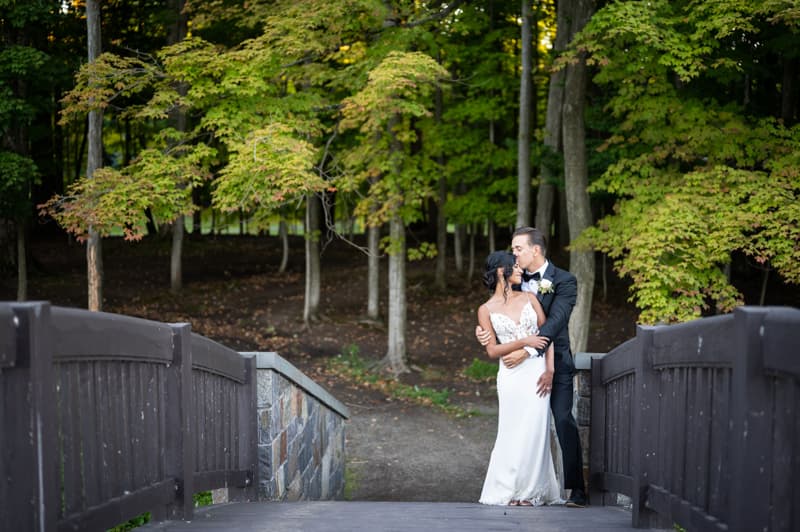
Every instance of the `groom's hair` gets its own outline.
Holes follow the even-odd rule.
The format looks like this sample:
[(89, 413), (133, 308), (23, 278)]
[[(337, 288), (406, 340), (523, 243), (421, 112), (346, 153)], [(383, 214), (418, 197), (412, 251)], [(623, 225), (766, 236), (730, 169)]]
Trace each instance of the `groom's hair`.
[(516, 229), (512, 235), (512, 239), (517, 236), (522, 235), (527, 235), (530, 246), (539, 246), (543, 255), (546, 256), (547, 244), (544, 234), (539, 230), (533, 227), (521, 227)]

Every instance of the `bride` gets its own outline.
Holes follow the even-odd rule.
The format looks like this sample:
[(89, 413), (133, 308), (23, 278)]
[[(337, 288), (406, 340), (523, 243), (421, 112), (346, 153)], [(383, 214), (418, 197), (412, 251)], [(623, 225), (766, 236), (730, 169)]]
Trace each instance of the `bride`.
[(479, 502), (483, 504), (525, 506), (561, 503), (559, 486), (556, 477), (549, 444), (550, 408), (548, 394), (536, 395), (536, 383), (543, 372), (554, 372), (553, 346), (549, 347), (544, 357), (535, 350), (546, 346), (547, 338), (537, 336), (539, 327), (546, 320), (541, 306), (536, 297), (526, 292), (512, 291), (510, 286), (522, 283), (522, 271), (511, 252), (497, 251), (487, 257), (484, 282), (493, 295), (478, 309), (479, 324), (486, 330), (492, 329), (499, 342), (492, 337), (486, 349), (490, 358), (501, 360), (497, 377), (497, 386), (499, 406), (498, 431)]

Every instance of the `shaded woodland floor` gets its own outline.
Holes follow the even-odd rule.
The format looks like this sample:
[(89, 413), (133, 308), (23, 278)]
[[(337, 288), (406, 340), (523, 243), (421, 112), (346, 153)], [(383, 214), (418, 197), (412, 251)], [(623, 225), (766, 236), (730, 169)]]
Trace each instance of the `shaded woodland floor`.
[[(278, 274), (281, 246), (277, 237), (205, 236), (186, 238), (184, 252), (184, 290), (178, 295), (169, 292), (169, 239), (152, 238), (133, 244), (117, 238), (104, 240), (104, 310), (166, 322), (190, 322), (194, 331), (241, 351), (275, 351), (336, 392), (345, 384), (325, 371), (327, 359), (340, 354), (345, 346), (354, 345), (365, 360), (379, 360), (386, 351), (386, 329), (367, 324), (362, 318), (366, 308), (366, 257), (341, 240), (333, 240), (325, 247), (322, 258), (322, 320), (307, 330), (302, 323), (304, 284), (303, 240), (292, 236), (288, 271)], [(451, 389), (455, 396), (469, 397), (488, 392), (493, 397), (490, 383), (476, 383), (465, 377), (463, 371), (476, 358), (487, 360), (473, 336), (477, 308), (488, 295), (479, 280), (486, 249), (477, 252), (475, 273), (471, 279), (451, 266), (447, 291), (437, 291), (433, 285), (433, 260), (408, 262), (408, 358), (415, 371), (400, 378), (404, 383)], [(49, 300), (55, 305), (86, 307), (85, 247), (64, 237), (34, 242), (31, 247), (29, 299)], [(628, 300), (627, 285), (609, 270), (607, 300), (602, 299), (601, 276), (598, 270), (587, 351), (605, 352), (634, 335), (637, 311)], [(769, 280), (766, 304), (798, 305), (800, 290), (782, 285), (774, 274)], [(761, 276), (752, 273), (736, 285), (743, 291), (748, 304), (757, 303), (761, 286)], [(16, 298), (15, 278), (6, 271), (0, 284), (0, 301)], [(382, 259), (381, 311), (386, 314), (386, 258)], [(555, 257), (556, 264), (563, 265), (567, 258)]]
[[(381, 359), (386, 349), (386, 329), (362, 321), (366, 306), (366, 257), (339, 239), (326, 246), (322, 258), (322, 320), (307, 330), (302, 322), (304, 285), (303, 240), (293, 236), (288, 271), (278, 274), (281, 245), (276, 237), (205, 236), (201, 239), (187, 238), (184, 251), (184, 290), (176, 295), (169, 291), (169, 239), (153, 239), (131, 244), (117, 238), (104, 240), (104, 311), (125, 314), (165, 322), (190, 322), (194, 331), (241, 351), (274, 351), (333, 389), (342, 385), (324, 373), (326, 359), (341, 353), (344, 346), (356, 345), (363, 359)], [(417, 261), (408, 263), (408, 358), (415, 371), (402, 377), (403, 382), (450, 389), (460, 396), (489, 391), (486, 383), (475, 383), (464, 377), (463, 370), (476, 358), (486, 358), (473, 338), (476, 309), (488, 296), (479, 279), (484, 253), (478, 252), (473, 280), (453, 269), (445, 293), (433, 288), (433, 260)], [(54, 305), (86, 307), (86, 284), (84, 247), (64, 237), (32, 243), (29, 300), (50, 300)], [(595, 297), (589, 351), (604, 352), (635, 334), (636, 310), (626, 301), (627, 291), (615, 277), (610, 276), (608, 302)], [(0, 300), (15, 299), (15, 278), (5, 275), (0, 288)], [(386, 259), (382, 259), (381, 312), (386, 315)]]

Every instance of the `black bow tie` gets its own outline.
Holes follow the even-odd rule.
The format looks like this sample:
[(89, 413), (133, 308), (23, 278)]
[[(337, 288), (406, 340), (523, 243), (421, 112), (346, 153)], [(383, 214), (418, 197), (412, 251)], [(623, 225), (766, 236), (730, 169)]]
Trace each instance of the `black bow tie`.
[(523, 275), (523, 281), (527, 282), (531, 280), (537, 281), (538, 282), (541, 278), (541, 276), (539, 272), (535, 272), (531, 274), (524, 270)]

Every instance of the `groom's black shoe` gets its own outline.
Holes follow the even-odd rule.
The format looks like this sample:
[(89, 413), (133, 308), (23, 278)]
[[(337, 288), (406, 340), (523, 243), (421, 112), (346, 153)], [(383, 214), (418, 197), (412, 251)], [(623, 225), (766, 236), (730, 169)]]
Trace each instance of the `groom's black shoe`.
[(577, 488), (572, 490), (569, 498), (565, 504), (566, 507), (577, 508), (584, 508), (587, 504), (587, 498), (585, 493), (583, 489)]

